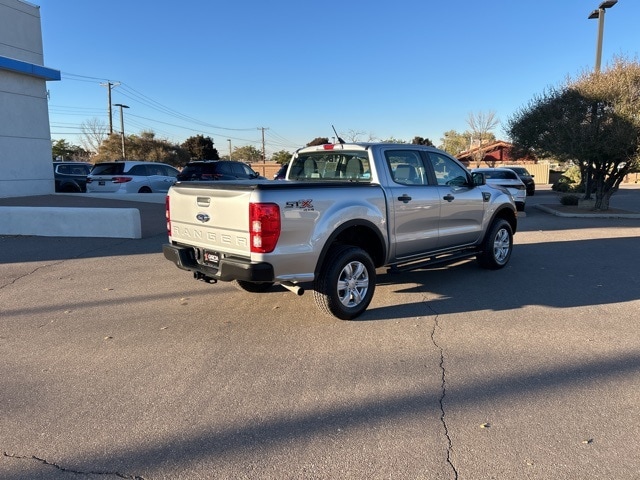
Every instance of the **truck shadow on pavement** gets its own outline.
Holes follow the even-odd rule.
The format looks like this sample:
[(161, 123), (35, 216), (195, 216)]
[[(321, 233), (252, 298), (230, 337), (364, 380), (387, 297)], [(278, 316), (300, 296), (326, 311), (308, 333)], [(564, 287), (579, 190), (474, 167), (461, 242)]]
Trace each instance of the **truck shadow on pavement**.
[[(420, 270), (398, 274), (384, 273), (378, 275), (377, 289), (390, 288), (395, 294), (412, 293), (421, 293), (425, 296), (419, 303), (431, 314), (449, 314), (483, 310), (496, 311), (511, 310), (533, 305), (563, 308), (610, 304), (633, 301), (640, 299), (640, 289), (637, 273), (640, 269), (640, 257), (634, 254), (638, 241), (637, 237), (598, 239), (535, 243), (515, 246), (510, 262), (503, 270), (491, 271), (482, 269), (472, 260), (436, 269)], [(396, 302), (391, 306), (375, 308), (376, 296), (372, 304), (359, 320), (385, 320), (405, 317), (407, 304)]]

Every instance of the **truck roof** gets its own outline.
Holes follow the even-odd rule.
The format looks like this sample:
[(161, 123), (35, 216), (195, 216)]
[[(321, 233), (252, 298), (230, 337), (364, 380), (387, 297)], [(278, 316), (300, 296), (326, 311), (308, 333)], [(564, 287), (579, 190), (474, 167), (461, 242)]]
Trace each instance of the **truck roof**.
[(297, 152), (327, 151), (336, 150), (358, 150), (365, 151), (375, 146), (389, 146), (407, 149), (407, 148), (426, 149), (437, 151), (439, 150), (432, 146), (413, 144), (400, 143), (382, 142), (356, 142), (354, 143), (334, 143), (318, 145), (303, 147), (297, 150)]

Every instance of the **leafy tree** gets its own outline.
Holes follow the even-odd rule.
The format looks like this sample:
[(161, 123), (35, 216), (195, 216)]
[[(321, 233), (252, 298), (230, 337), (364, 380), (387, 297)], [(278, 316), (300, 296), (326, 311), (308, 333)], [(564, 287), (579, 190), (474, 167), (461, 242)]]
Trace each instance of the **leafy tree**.
[(609, 68), (600, 72), (584, 72), (575, 80), (568, 79), (565, 83), (557, 87), (550, 87), (542, 94), (534, 97), (527, 106), (517, 111), (509, 121), (507, 131), (519, 153), (535, 152), (538, 157), (555, 157), (562, 161), (574, 161), (580, 168), (585, 188), (585, 198), (589, 198), (592, 188), (595, 188), (595, 210), (608, 210), (611, 196), (616, 192), (625, 176), (640, 166), (640, 117), (637, 112), (640, 99), (640, 64), (617, 58)]
[[(166, 140), (160, 140), (155, 138), (155, 133), (148, 131), (144, 131), (139, 135), (130, 135), (125, 138), (125, 149), (126, 159), (162, 162), (177, 166), (185, 165), (189, 160), (189, 153), (178, 145), (172, 144)], [(101, 144), (97, 153), (94, 158), (96, 162), (112, 161), (122, 159), (122, 149), (121, 136), (117, 134), (112, 134)]]
[(59, 139), (59, 140), (52, 142), (52, 156), (54, 160), (71, 161), (86, 161), (89, 157), (89, 153), (80, 146), (69, 144), (65, 139)]
[(209, 137), (205, 137), (202, 135), (197, 135), (188, 138), (181, 145), (182, 148), (189, 152), (190, 158), (195, 159), (199, 159), (216, 160), (220, 158), (217, 150), (214, 146), (213, 138)]
[(250, 163), (256, 163), (262, 161), (262, 152), (255, 147), (250, 145), (247, 146), (237, 147), (233, 149), (232, 158), (233, 160), (242, 161)]
[(284, 164), (289, 162), (291, 158), (292, 154), (289, 152), (285, 150), (281, 150), (281, 151), (276, 152), (271, 156), (271, 160), (276, 162), (280, 164)]
[(389, 138), (382, 141), (384, 143), (397, 143), (404, 144), (408, 143), (405, 140), (397, 139), (396, 138), (392, 136), (393, 137), (389, 137)]
[(454, 130), (450, 130), (444, 133), (443, 138), (440, 139), (441, 143), (439, 148), (453, 155), (456, 155), (461, 152), (467, 150), (470, 144), (471, 135), (470, 132), (459, 133)]
[(432, 146), (434, 145), (432, 141), (427, 138), (416, 136), (411, 142), (412, 144), (423, 145)]
[(314, 146), (318, 145), (329, 144), (330, 142), (328, 138), (326, 137), (316, 137), (316, 138), (309, 142), (306, 146)]

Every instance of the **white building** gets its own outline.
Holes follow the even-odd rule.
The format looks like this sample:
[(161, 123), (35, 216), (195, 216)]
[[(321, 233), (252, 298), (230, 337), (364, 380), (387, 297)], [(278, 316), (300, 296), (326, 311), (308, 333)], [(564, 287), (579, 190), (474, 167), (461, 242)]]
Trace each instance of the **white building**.
[(44, 67), (40, 11), (38, 6), (19, 0), (0, 0), (0, 197), (49, 194), (54, 192), (50, 131), (46, 81), (60, 80), (60, 71)]

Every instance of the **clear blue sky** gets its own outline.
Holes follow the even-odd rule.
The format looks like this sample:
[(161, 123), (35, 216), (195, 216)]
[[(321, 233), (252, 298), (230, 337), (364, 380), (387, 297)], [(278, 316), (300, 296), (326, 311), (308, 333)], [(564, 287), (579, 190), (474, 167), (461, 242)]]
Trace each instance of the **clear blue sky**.
[[(439, 144), (445, 130), (466, 131), (469, 113), (494, 111), (502, 123), (544, 89), (594, 67), (598, 21), (586, 19), (602, 0), (446, 0), (400, 0), (392, 3), (375, 0), (275, 1), (236, 0), (232, 1), (84, 0), (31, 0), (40, 5), (45, 66), (62, 71), (62, 81), (48, 83), (52, 138), (79, 144), (80, 123), (95, 117), (108, 123), (106, 81), (122, 84), (112, 89), (112, 102), (129, 105), (124, 114), (125, 134), (151, 130), (159, 137), (178, 143), (195, 134), (210, 135), (221, 154), (228, 153), (228, 138), (234, 147), (249, 144), (261, 148), (261, 127), (265, 127), (266, 153), (284, 149), (291, 151), (320, 136), (332, 137), (332, 123), (341, 135), (357, 130), (380, 139), (395, 138), (409, 141), (416, 136), (426, 137)], [(615, 54), (636, 60), (640, 46), (640, 1), (621, 0), (606, 13), (602, 59), (603, 69)], [(114, 109), (114, 129), (120, 131), (119, 109)], [(500, 126), (495, 132), (498, 138), (506, 138)]]

